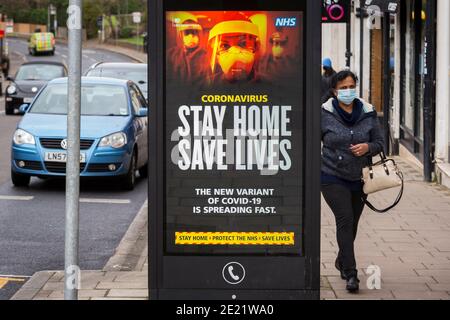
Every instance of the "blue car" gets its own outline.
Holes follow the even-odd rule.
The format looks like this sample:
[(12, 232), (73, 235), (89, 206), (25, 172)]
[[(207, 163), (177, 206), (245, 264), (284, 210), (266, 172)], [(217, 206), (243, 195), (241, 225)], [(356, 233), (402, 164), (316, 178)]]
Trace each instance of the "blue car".
[[(131, 81), (106, 78), (82, 78), (81, 98), (80, 171), (80, 177), (116, 177), (125, 190), (132, 190), (135, 185), (137, 170), (142, 177), (147, 175), (148, 152), (147, 131), (148, 122), (147, 117), (148, 109), (146, 100), (137, 85)], [(15, 186), (28, 186), (33, 175), (42, 178), (55, 177), (64, 177), (66, 172), (67, 144), (67, 78), (60, 78), (49, 82), (39, 93), (30, 106), (22, 105), (21, 112), (25, 114), (13, 135), (11, 163), (11, 179)]]

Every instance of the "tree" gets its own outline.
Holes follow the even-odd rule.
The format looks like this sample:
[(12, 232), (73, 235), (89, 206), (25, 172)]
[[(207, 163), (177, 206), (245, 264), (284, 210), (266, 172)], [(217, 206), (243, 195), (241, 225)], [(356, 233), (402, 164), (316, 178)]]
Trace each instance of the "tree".
[[(65, 26), (67, 19), (67, 9), (69, 4), (69, 0), (0, 0), (0, 13), (5, 14), (16, 22), (21, 23), (46, 24), (49, 4), (53, 4), (57, 10), (57, 15), (58, 25)], [(124, 14), (128, 8), (128, 13), (135, 11), (142, 11), (147, 5), (147, 0), (83, 0), (83, 24), (87, 31), (89, 37), (96, 37), (98, 28), (97, 25), (97, 17), (105, 15), (109, 24), (114, 25), (111, 15)]]
[(56, 6), (58, 17), (58, 24), (63, 25), (67, 19), (67, 13), (66, 11), (70, 0), (1, 0), (1, 7), (0, 11), (18, 23), (23, 23), (46, 24), (47, 22), (48, 7), (50, 3)]

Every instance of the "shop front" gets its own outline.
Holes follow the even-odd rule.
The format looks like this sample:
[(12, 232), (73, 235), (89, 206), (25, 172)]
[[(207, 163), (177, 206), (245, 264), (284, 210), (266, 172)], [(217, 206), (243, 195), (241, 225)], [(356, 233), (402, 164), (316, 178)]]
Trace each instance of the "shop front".
[(400, 61), (401, 65), (400, 86), (400, 143), (424, 165), (428, 162), (432, 162), (433, 149), (431, 141), (435, 141), (435, 105), (434, 100), (434, 80), (430, 82), (434, 77), (435, 56), (433, 47), (436, 30), (434, 20), (435, 14), (432, 10), (436, 11), (436, 0), (411, 0), (401, 2), (400, 17)]

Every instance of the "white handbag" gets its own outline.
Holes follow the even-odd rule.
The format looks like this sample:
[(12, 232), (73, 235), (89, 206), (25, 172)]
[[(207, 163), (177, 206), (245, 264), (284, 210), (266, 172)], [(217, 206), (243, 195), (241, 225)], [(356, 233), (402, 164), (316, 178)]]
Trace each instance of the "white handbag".
[(381, 191), (397, 187), (401, 187), (400, 191), (393, 205), (381, 210), (374, 207), (369, 201), (365, 200), (368, 207), (377, 212), (384, 213), (395, 207), (400, 201), (402, 197), (404, 188), (403, 175), (396, 163), (393, 159), (387, 159), (384, 153), (380, 153), (381, 161), (363, 168), (362, 173), (362, 178), (364, 185), (363, 190), (366, 195), (372, 194)]

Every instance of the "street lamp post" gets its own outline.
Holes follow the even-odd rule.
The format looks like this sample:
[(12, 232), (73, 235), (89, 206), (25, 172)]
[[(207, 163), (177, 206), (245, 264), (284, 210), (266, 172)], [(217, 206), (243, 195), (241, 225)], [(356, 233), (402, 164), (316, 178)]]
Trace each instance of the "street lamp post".
[(434, 147), (433, 142), (435, 137), (433, 131), (435, 119), (434, 120), (436, 92), (435, 90), (436, 68), (436, 54), (435, 50), (436, 46), (436, 7), (437, 5), (436, 0), (428, 0), (424, 9), (426, 9), (425, 34), (423, 61), (424, 84), (423, 119), (423, 125), (424, 173), (424, 178), (426, 182), (431, 182), (433, 178), (434, 166)]
[(384, 60), (383, 83), (383, 121), (384, 133), (385, 153), (390, 155), (390, 121), (391, 99), (391, 73), (390, 58), (391, 54), (390, 49), (391, 49), (390, 44), (390, 33), (391, 25), (390, 21), (391, 17), (389, 12), (385, 12), (383, 20), (384, 25), (383, 30), (383, 43), (384, 51), (383, 56)]
[[(54, 31), (53, 32), (56, 36), (57, 20), (57, 11), (56, 7), (52, 4), (49, 4), (48, 8), (47, 23), (47, 30), (50, 32)], [(52, 18), (53, 16), (53, 20), (52, 22)]]
[(363, 88), (364, 82), (364, 14), (365, 10), (363, 0), (360, 0), (359, 6), (360, 12), (360, 75), (359, 73), (360, 79), (360, 83), (359, 81), (360, 87), (360, 97), (364, 97), (364, 86)]
[(70, 0), (68, 10), (69, 18), (67, 23), (68, 27), (69, 70), (68, 81), (68, 108), (67, 121), (68, 143), (68, 153), (66, 169), (66, 210), (65, 233), (65, 283), (64, 296), (65, 300), (77, 300), (80, 277), (80, 273), (78, 257), (79, 239), (79, 223), (80, 163), (80, 129), (81, 107), (81, 56), (82, 34), (82, 0)]
[(133, 12), (132, 17), (133, 17), (133, 21), (136, 25), (136, 36), (137, 38), (136, 43), (136, 47), (139, 52), (139, 26), (141, 22), (141, 12)]

